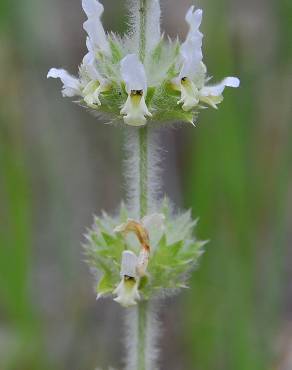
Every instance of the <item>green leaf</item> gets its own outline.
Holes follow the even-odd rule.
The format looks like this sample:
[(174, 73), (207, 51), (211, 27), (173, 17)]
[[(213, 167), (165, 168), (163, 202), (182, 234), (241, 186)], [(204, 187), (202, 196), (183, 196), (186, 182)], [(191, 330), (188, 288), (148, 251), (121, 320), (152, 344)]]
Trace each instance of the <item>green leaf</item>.
[(114, 237), (103, 231), (102, 230), (101, 234), (105, 241), (108, 246), (113, 245), (116, 241), (115, 237)]
[(179, 252), (182, 248), (184, 244), (184, 242), (183, 241), (179, 241), (175, 243), (168, 246), (169, 252), (172, 257), (175, 257)]
[(159, 59), (160, 60), (164, 44), (164, 42), (162, 38), (161, 40), (154, 49), (152, 53), (151, 59), (152, 59), (154, 63), (158, 63)]
[(99, 281), (97, 286), (96, 288), (96, 292), (99, 294), (104, 294), (112, 292), (114, 289), (115, 288), (113, 284), (112, 277), (110, 274), (104, 274)]
[(155, 88), (153, 87), (149, 87), (147, 90), (146, 104), (149, 105), (151, 104), (151, 101), (153, 97), (155, 92)]
[(111, 39), (109, 39), (109, 43), (112, 55), (112, 60), (113, 64), (119, 63), (122, 58), (123, 58), (123, 54), (119, 44), (113, 40)]
[(147, 276), (143, 276), (140, 280), (139, 287), (140, 290), (143, 290), (146, 286), (148, 284), (149, 278)]

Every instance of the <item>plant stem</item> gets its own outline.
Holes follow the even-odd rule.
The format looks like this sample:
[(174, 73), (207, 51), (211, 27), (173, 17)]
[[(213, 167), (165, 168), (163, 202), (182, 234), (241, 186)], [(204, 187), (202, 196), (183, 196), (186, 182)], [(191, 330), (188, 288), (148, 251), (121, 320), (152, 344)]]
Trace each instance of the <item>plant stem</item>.
[(147, 320), (148, 304), (146, 301), (143, 301), (138, 304), (137, 310), (138, 330), (138, 336), (137, 351), (138, 349), (137, 358), (137, 370), (147, 370), (146, 367), (146, 334), (146, 328), (148, 324)]
[[(128, 141), (127, 145), (128, 157), (126, 162), (127, 166), (127, 176), (130, 181), (128, 185), (129, 193), (128, 191), (129, 199), (132, 203), (132, 208), (137, 210), (137, 215), (141, 220), (153, 207), (153, 194), (156, 189), (155, 187), (156, 181), (153, 181), (157, 172), (154, 158), (156, 153), (152, 143), (153, 137), (153, 133), (148, 125), (135, 129), (127, 135)], [(156, 351), (155, 343), (157, 338), (154, 302), (146, 301), (141, 300), (133, 310), (127, 312), (130, 314), (127, 316), (128, 338), (127, 370), (152, 370), (156, 369)], [(149, 9), (151, 0), (137, 0), (138, 7), (137, 16), (139, 47), (139, 58), (143, 64), (147, 48), (146, 30), (147, 26), (147, 13)], [(149, 152), (150, 141), (153, 154)]]
[(147, 213), (148, 209), (148, 156), (148, 130), (150, 129), (146, 126), (139, 129), (139, 191), (139, 198), (140, 218), (144, 217)]
[(139, 38), (139, 56), (142, 63), (144, 62), (145, 55), (146, 49), (146, 33), (147, 13), (147, 0), (139, 0), (139, 13), (140, 17), (139, 22), (140, 26), (139, 33), (140, 31)]
[[(139, 183), (140, 193), (139, 198), (140, 214), (140, 218), (144, 217), (147, 213), (148, 205), (148, 129), (147, 126), (139, 128)], [(137, 356), (137, 370), (146, 370), (146, 335), (147, 319), (147, 307), (148, 305), (146, 301), (138, 303), (137, 309), (137, 327), (138, 331)], [(139, 10), (140, 16), (139, 55), (142, 62), (144, 61), (146, 48), (146, 33), (147, 11), (147, 0), (140, 0), (140, 6)]]

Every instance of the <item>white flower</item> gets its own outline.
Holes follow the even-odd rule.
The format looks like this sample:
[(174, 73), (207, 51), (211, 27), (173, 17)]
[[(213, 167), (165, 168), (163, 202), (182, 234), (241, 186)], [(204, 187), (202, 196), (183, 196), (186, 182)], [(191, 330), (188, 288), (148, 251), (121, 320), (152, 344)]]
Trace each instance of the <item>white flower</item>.
[(174, 88), (181, 92), (181, 98), (178, 102), (178, 104), (183, 104), (182, 108), (187, 111), (197, 106), (201, 101), (208, 104), (215, 108), (217, 104), (223, 100), (222, 94), (225, 86), (234, 87), (238, 87), (240, 82), (238, 78), (234, 77), (227, 77), (222, 82), (217, 85), (211, 86), (205, 86), (206, 78), (206, 68), (202, 61), (203, 57), (202, 52), (202, 40), (203, 36), (199, 29), (202, 21), (202, 10), (198, 9), (194, 12), (194, 6), (191, 6), (186, 15), (186, 20), (189, 25), (189, 31), (185, 41), (181, 46), (180, 53), (182, 66), (178, 78), (173, 81)]
[(186, 20), (189, 25), (189, 31), (185, 41), (181, 46), (180, 51), (183, 64), (180, 73), (180, 79), (184, 77), (188, 77), (189, 79), (194, 80), (200, 68), (203, 57), (202, 52), (202, 41), (203, 35), (199, 30), (202, 20), (202, 9), (197, 9), (194, 13), (194, 5), (188, 11), (186, 15)]
[(78, 79), (71, 75), (65, 70), (63, 69), (59, 69), (54, 68), (50, 69), (47, 75), (47, 78), (60, 78), (63, 84), (62, 95), (65, 97), (71, 97), (82, 94), (81, 93), (81, 85)]
[(128, 94), (127, 100), (125, 104), (121, 110), (121, 114), (124, 115), (124, 122), (129, 125), (136, 126), (140, 126), (145, 125), (146, 121), (146, 116), (152, 116), (147, 107), (145, 102), (145, 98), (147, 93), (147, 81), (146, 76), (145, 69), (143, 65), (138, 58), (136, 54), (128, 54), (121, 62), (121, 72), (122, 78), (126, 85), (126, 90)]
[(120, 304), (124, 307), (130, 307), (136, 305), (138, 299), (139, 301), (140, 297), (138, 290), (138, 281), (135, 279), (130, 277), (124, 276), (118, 286), (113, 293), (114, 294), (118, 296), (113, 300)]
[[(114, 232), (120, 232), (124, 234), (124, 236), (131, 232), (135, 234), (141, 246), (141, 250), (138, 258), (136, 255), (137, 261), (136, 260), (135, 270), (136, 274), (139, 278), (145, 276), (149, 260), (150, 252), (150, 244), (148, 231), (142, 223), (129, 218), (128, 221), (118, 226), (114, 230)], [(123, 266), (122, 269), (123, 272)]]
[(137, 256), (131, 251), (127, 250), (123, 252), (122, 257), (121, 267), (121, 271), (120, 273), (122, 277), (126, 276), (131, 277), (136, 279), (137, 277), (137, 273), (136, 269), (138, 261), (138, 260)]
[(211, 86), (204, 86), (200, 91), (200, 101), (204, 102), (208, 104), (214, 108), (217, 108), (217, 104), (219, 104), (223, 99), (223, 98), (222, 94), (226, 86), (228, 87), (232, 87), (237, 88), (240, 84), (240, 80), (236, 77), (226, 77), (223, 81), (215, 85)]
[(135, 270), (138, 276), (142, 277), (146, 275), (150, 254), (150, 243), (149, 232), (154, 230), (154, 238), (152, 234), (152, 239), (157, 239), (157, 235), (161, 239), (161, 233), (164, 229), (164, 225), (165, 215), (157, 213), (153, 213), (142, 218), (141, 222), (130, 219), (125, 223), (118, 226), (114, 229), (114, 232), (120, 232), (126, 234), (133, 232), (137, 237), (141, 245), (141, 249), (136, 265)]
[(96, 59), (98, 59), (98, 51), (108, 55), (110, 49), (106, 34), (101, 21), (101, 17), (104, 11), (103, 5), (97, 0), (82, 0), (82, 6), (88, 18), (86, 22), (84, 22), (83, 26), (88, 35), (86, 42), (88, 52), (84, 57), (82, 66), (86, 71), (91, 80), (85, 87), (83, 92), (84, 100), (89, 106), (95, 104), (101, 105), (99, 98), (100, 93), (108, 90), (108, 84), (98, 71)]
[(103, 53), (108, 54), (110, 49), (106, 34), (101, 21), (101, 17), (104, 11), (103, 5), (97, 0), (82, 0), (82, 6), (88, 18), (83, 25), (84, 30), (88, 33), (87, 46), (90, 53), (92, 52), (96, 53), (101, 50)]
[(105, 78), (102, 77), (98, 71), (94, 57), (90, 58), (90, 54), (89, 52), (85, 58), (84, 58), (82, 67), (86, 73), (90, 80), (86, 85), (82, 91), (82, 95), (84, 99), (88, 106), (92, 106), (96, 104), (100, 106), (101, 104), (99, 97), (100, 93), (104, 92), (109, 90), (110, 85)]
[(97, 68), (96, 61), (97, 53), (101, 51), (105, 54), (109, 53), (109, 46), (107, 38), (100, 19), (104, 9), (102, 4), (97, 0), (82, 0), (82, 6), (88, 18), (84, 24), (84, 28), (88, 34), (87, 43), (88, 52), (84, 57), (81, 69), (85, 71), (89, 81), (85, 81), (81, 78), (79, 79), (70, 75), (68, 72), (63, 69), (52, 68), (48, 73), (47, 78), (60, 78), (63, 83), (63, 88), (62, 92), (64, 97), (82, 96), (88, 106), (92, 107), (96, 104), (101, 105), (99, 98), (100, 93), (108, 90), (109, 85), (105, 79), (100, 74)]
[(139, 278), (137, 274), (136, 267), (137, 269), (138, 260), (137, 256), (131, 251), (128, 250), (123, 252), (122, 256), (121, 269), (121, 275), (122, 279), (121, 281), (113, 293), (118, 296), (114, 300), (120, 304), (125, 307), (129, 307), (135, 305), (140, 298), (138, 290)]
[(109, 54), (109, 47), (108, 40), (101, 22), (101, 17), (103, 13), (104, 9), (103, 5), (97, 0), (82, 0), (82, 6), (88, 18), (88, 19), (83, 26), (88, 35), (86, 42), (88, 53), (84, 56), (82, 67), (86, 72), (90, 80), (83, 90), (82, 94), (87, 105), (91, 107), (95, 105), (101, 105), (99, 98), (100, 93), (108, 90), (109, 85), (106, 81), (100, 74), (98, 71), (96, 63), (96, 58), (99, 51), (103, 52), (105, 54)]
[(164, 215), (155, 213), (151, 215), (146, 216), (142, 219), (141, 223), (131, 219), (115, 228), (114, 231), (126, 234), (133, 231), (141, 244), (141, 251), (138, 258), (135, 253), (129, 250), (124, 251), (122, 255), (121, 272), (120, 272), (122, 279), (118, 286), (113, 293), (117, 295), (117, 296), (114, 300), (123, 306), (128, 307), (136, 304), (136, 301), (140, 299), (138, 288), (140, 279), (145, 276), (149, 260), (150, 251), (148, 231), (146, 230), (146, 226), (150, 228), (154, 226), (161, 227), (164, 220)]

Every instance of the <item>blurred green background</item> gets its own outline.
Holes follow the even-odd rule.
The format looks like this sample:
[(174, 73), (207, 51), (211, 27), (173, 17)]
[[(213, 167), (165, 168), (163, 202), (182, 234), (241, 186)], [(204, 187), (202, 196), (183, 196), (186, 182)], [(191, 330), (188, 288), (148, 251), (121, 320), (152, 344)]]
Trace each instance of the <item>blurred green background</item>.
[[(217, 111), (209, 109), (201, 113), (198, 128), (189, 127), (162, 132), (162, 145), (164, 149), (164, 180), (167, 193), (181, 207), (193, 209), (194, 217), (200, 217), (198, 234), (201, 239), (211, 239), (199, 269), (193, 275), (191, 289), (167, 302), (160, 311), (165, 331), (162, 343), (161, 370), (292, 370), (292, 173), (291, 169), (292, 159), (292, 0), (203, 0), (198, 4), (204, 8), (204, 59), (209, 71), (217, 81), (228, 75), (238, 75), (242, 82), (241, 89), (225, 91), (225, 101)], [(63, 66), (74, 73), (85, 52), (85, 34), (82, 29), (84, 18), (79, 0), (0, 0), (0, 319), (0, 370), (93, 370), (97, 365), (106, 369), (109, 364), (121, 370), (123, 336), (122, 325), (123, 310), (108, 299), (96, 303), (92, 287), (92, 279), (84, 263), (80, 245), (86, 228), (92, 221), (92, 214), (104, 209), (110, 212), (115, 209), (124, 193), (122, 174), (122, 134), (120, 130), (103, 124), (69, 101), (61, 98), (59, 84), (45, 79), (50, 66)], [(162, 0), (163, 26), (171, 36), (186, 34), (184, 15), (191, 1)], [(104, 24), (108, 30), (123, 31), (125, 11), (123, 1), (106, 0)]]

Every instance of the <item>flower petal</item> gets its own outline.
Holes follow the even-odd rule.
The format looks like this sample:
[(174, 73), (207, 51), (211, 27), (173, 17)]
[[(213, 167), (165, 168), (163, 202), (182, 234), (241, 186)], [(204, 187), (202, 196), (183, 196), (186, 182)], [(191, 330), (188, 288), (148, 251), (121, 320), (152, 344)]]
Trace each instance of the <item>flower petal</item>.
[(99, 95), (101, 91), (101, 86), (99, 82), (94, 80), (93, 80), (89, 82), (83, 90), (83, 92), (84, 100), (89, 107), (91, 107), (97, 104), (97, 105), (101, 105), (101, 103), (99, 99)]
[(188, 37), (189, 35), (195, 31), (198, 31), (202, 21), (202, 17), (203, 13), (202, 9), (196, 9), (198, 10), (194, 11), (195, 6), (191, 6), (187, 12), (186, 15), (185, 19), (186, 21), (189, 25), (190, 29)]
[(195, 85), (193, 81), (186, 77), (185, 77), (181, 79), (181, 98), (178, 102), (177, 104), (183, 103), (182, 108), (184, 109), (183, 110), (187, 111), (195, 107), (196, 107), (199, 102), (199, 91), (197, 87)]
[(239, 87), (240, 83), (240, 80), (236, 77), (228, 77), (218, 84), (211, 86), (204, 86), (200, 91), (200, 101), (202, 101), (210, 105), (214, 108), (217, 108), (217, 104), (219, 104), (223, 99), (223, 98), (222, 94), (226, 86), (235, 88)]
[(141, 126), (145, 125), (147, 121), (146, 116), (152, 117), (152, 115), (149, 111), (145, 102), (145, 99), (143, 94), (143, 90), (131, 90), (126, 102), (120, 112), (124, 117), (124, 122), (129, 125), (134, 126)]
[(110, 86), (109, 82), (99, 73), (98, 65), (93, 53), (89, 52), (83, 59), (82, 65), (80, 69), (82, 76), (86, 77), (87, 83), (83, 89), (82, 93), (84, 100), (90, 108), (94, 105), (101, 105), (99, 97), (100, 93), (104, 92), (109, 90)]
[(100, 83), (105, 80), (101, 75), (98, 70), (96, 61), (94, 55), (90, 53), (88, 53), (84, 58), (83, 60), (82, 67), (86, 72), (87, 76), (92, 80), (96, 80), (100, 82)]
[(83, 9), (88, 17), (95, 17), (99, 18), (103, 14), (104, 8), (102, 4), (97, 0), (83, 0), (82, 3), (82, 5)]
[(59, 69), (54, 68), (50, 69), (47, 75), (47, 78), (60, 78), (63, 83), (63, 86), (62, 93), (64, 97), (72, 97), (81, 94), (81, 90), (80, 81), (75, 77), (69, 74), (66, 70), (62, 69)]
[(146, 275), (147, 268), (148, 266), (150, 253), (149, 250), (143, 249), (142, 250), (139, 255), (138, 259), (137, 268), (137, 273), (139, 277), (142, 277)]
[(203, 58), (202, 51), (202, 41), (203, 35), (199, 29), (202, 19), (202, 10), (198, 9), (194, 12), (194, 6), (191, 6), (186, 15), (186, 20), (189, 25), (189, 31), (185, 41), (181, 46), (180, 50), (183, 66), (180, 73), (180, 78), (187, 77), (193, 79), (196, 74), (201, 63)]
[(126, 90), (129, 95), (132, 90), (142, 90), (146, 96), (147, 90), (147, 83), (146, 74), (144, 66), (140, 61), (136, 54), (129, 54), (121, 60), (121, 73), (123, 80), (126, 84)]
[(138, 289), (138, 282), (135, 278), (123, 277), (121, 281), (113, 293), (114, 294), (118, 296), (113, 300), (120, 304), (124, 307), (130, 307), (136, 305), (138, 299), (139, 301), (140, 297)]
[(201, 70), (200, 66), (202, 61), (202, 55), (201, 48), (199, 45), (197, 40), (193, 39), (190, 39), (182, 45), (181, 50), (181, 56), (183, 64), (180, 73), (179, 77), (180, 79), (186, 77), (187, 77), (192, 80), (194, 80), (196, 76), (197, 73)]
[(226, 86), (229, 87), (233, 87), (235, 88), (239, 87), (240, 83), (240, 80), (236, 77), (228, 77), (224, 79), (224, 80), (217, 84), (212, 86), (206, 86), (201, 89), (200, 94), (200, 95), (205, 96), (218, 96), (222, 94)]
[(121, 276), (127, 276), (131, 277), (136, 278), (137, 274), (136, 269), (138, 261), (138, 257), (131, 251), (127, 250), (125, 252), (124, 250), (122, 254), (121, 269), (121, 273), (120, 271)]
[(87, 22), (84, 22), (83, 27), (87, 33), (89, 37), (89, 41), (87, 42), (88, 50), (101, 51), (109, 54), (109, 46), (106, 34), (101, 21), (101, 17), (103, 13), (104, 9), (103, 5), (97, 0), (82, 0), (82, 6), (88, 18)]

